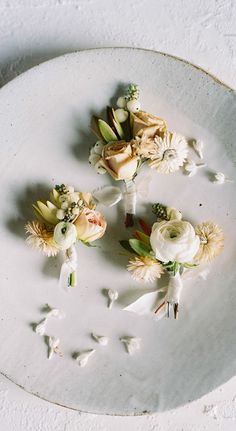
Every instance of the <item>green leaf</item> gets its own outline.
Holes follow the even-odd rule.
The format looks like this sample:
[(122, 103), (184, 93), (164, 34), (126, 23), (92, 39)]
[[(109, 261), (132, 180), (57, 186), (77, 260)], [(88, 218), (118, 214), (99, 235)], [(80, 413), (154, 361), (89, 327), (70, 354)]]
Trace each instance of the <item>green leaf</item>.
[(139, 255), (143, 256), (147, 256), (152, 257), (151, 251), (152, 252), (151, 248), (142, 242), (136, 239), (130, 239), (129, 242), (130, 245), (133, 250)]
[(120, 245), (127, 251), (131, 253), (133, 253), (133, 250), (131, 246), (130, 245), (128, 240), (123, 240), (119, 241)]
[(193, 268), (199, 265), (196, 264), (186, 263), (181, 264), (184, 266), (182, 267), (189, 268)]
[(116, 135), (113, 131), (112, 129), (104, 120), (98, 119), (98, 125), (100, 132), (102, 136), (106, 142), (114, 141), (118, 140), (117, 136)]

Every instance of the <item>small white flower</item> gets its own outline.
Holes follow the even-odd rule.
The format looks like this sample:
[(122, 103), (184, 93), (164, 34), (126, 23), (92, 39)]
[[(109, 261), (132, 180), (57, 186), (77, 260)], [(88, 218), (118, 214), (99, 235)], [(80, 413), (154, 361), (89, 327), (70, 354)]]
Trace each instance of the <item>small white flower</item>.
[(69, 222), (60, 222), (55, 226), (53, 238), (57, 245), (63, 250), (65, 250), (71, 247), (75, 242), (77, 238), (77, 231), (75, 225)]
[(107, 290), (108, 302), (108, 308), (110, 309), (112, 308), (113, 304), (118, 298), (118, 292), (117, 290), (109, 289)]
[(219, 172), (214, 174), (214, 178), (213, 182), (217, 184), (224, 184), (226, 182), (233, 182), (235, 181), (231, 180), (225, 176), (222, 172)]
[(100, 155), (90, 152), (89, 161), (92, 166), (95, 166), (100, 159), (101, 158)]
[(192, 176), (196, 174), (197, 170), (206, 166), (207, 165), (203, 163), (197, 164), (193, 161), (189, 159), (187, 159), (186, 163), (184, 165), (184, 169), (188, 176)]
[(102, 155), (102, 153), (104, 145), (102, 141), (97, 141), (94, 146), (93, 149), (94, 153), (100, 156)]
[(97, 173), (101, 175), (105, 174), (107, 172), (105, 168), (102, 166), (101, 166), (100, 162), (100, 158), (99, 161), (94, 165), (96, 166), (94, 166)]
[(95, 352), (95, 351), (96, 350), (92, 349), (90, 350), (89, 350), (79, 353), (75, 356), (76, 361), (77, 361), (79, 366), (82, 367), (86, 366), (89, 359)]
[(33, 328), (34, 328), (34, 332), (41, 336), (43, 336), (45, 333), (46, 328), (47, 318), (42, 319), (39, 323), (34, 325)]
[(69, 193), (74, 193), (74, 187), (72, 186), (66, 186), (66, 190), (67, 189)]
[(59, 338), (55, 338), (51, 336), (49, 336), (48, 339), (48, 359), (51, 359), (54, 353), (55, 354), (60, 354), (59, 349), (58, 347), (60, 342)]
[(93, 333), (91, 335), (92, 337), (95, 341), (103, 346), (107, 346), (109, 339), (108, 337), (104, 336), (100, 336)]
[(126, 348), (127, 352), (131, 355), (136, 352), (136, 351), (140, 349), (141, 342), (141, 338), (137, 337), (133, 337), (128, 336), (120, 338), (120, 341), (124, 343)]
[(63, 220), (65, 216), (65, 211), (62, 209), (58, 209), (56, 213), (56, 218), (57, 216), (58, 220)]
[(204, 145), (203, 141), (199, 140), (194, 140), (192, 143), (193, 148), (198, 156), (199, 156), (200, 159), (203, 159), (203, 149)]

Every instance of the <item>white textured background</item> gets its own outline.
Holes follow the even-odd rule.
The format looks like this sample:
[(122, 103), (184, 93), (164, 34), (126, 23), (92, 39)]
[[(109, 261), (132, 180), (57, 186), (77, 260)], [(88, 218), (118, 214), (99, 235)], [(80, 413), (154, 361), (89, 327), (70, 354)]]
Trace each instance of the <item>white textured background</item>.
[[(34, 65), (60, 54), (84, 48), (111, 46), (134, 46), (163, 51), (189, 60), (216, 75), (232, 87), (236, 89), (236, 0), (0, 0), (0, 86)], [(185, 407), (169, 412), (147, 417), (128, 418), (98, 416), (82, 414), (58, 407), (25, 393), (0, 375), (0, 431), (119, 431), (123, 429), (130, 431), (199, 431), (207, 430), (236, 431), (236, 378), (205, 397)]]

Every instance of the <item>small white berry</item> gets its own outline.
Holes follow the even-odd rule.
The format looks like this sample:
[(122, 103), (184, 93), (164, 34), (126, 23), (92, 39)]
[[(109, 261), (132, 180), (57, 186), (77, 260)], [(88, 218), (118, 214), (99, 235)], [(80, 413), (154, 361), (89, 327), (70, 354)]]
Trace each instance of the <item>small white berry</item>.
[(56, 216), (59, 220), (63, 220), (65, 216), (65, 211), (62, 209), (58, 209), (56, 213)]
[(68, 202), (67, 201), (63, 201), (61, 205), (61, 209), (65, 210), (68, 209)]
[(102, 153), (102, 151), (104, 146), (103, 142), (99, 141), (97, 141), (93, 148), (94, 149), (94, 153), (98, 155), (101, 155)]
[(74, 193), (74, 187), (70, 186), (67, 186), (67, 189), (69, 193)]
[(115, 113), (117, 118), (120, 123), (122, 123), (126, 121), (128, 117), (129, 114), (128, 113), (126, 110), (120, 108), (116, 110)]
[(90, 162), (92, 166), (95, 166), (100, 159), (100, 155), (94, 153), (90, 153), (89, 159), (89, 163)]
[(133, 100), (128, 101), (127, 106), (128, 111), (132, 112), (133, 113), (138, 112), (140, 110), (141, 106), (139, 101), (135, 99), (131, 99)]
[(80, 209), (75, 207), (75, 208), (72, 209), (72, 214), (74, 215), (78, 215), (80, 213)]
[(117, 100), (117, 106), (120, 108), (125, 108), (126, 106), (126, 102), (127, 102), (125, 97), (119, 97)]
[(98, 174), (102, 174), (102, 175), (106, 173), (107, 172), (105, 168), (104, 167), (100, 165), (100, 161), (98, 161), (95, 165), (95, 169)]

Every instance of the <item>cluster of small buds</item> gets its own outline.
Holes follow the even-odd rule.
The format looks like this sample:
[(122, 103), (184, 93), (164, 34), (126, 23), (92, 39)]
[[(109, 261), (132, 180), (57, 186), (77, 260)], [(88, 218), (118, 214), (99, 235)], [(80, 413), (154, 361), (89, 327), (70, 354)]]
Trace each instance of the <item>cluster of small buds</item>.
[(127, 120), (128, 116), (128, 111), (132, 113), (138, 112), (140, 110), (141, 106), (139, 100), (139, 89), (137, 85), (135, 84), (130, 84), (128, 88), (126, 96), (122, 96), (117, 99), (117, 104), (118, 108), (115, 112), (118, 119), (120, 123), (121, 123)]
[(59, 200), (61, 204), (60, 209), (58, 209), (56, 215), (58, 219), (58, 220), (66, 222), (71, 222), (79, 215), (82, 210), (84, 206), (84, 202), (81, 198), (80, 200), (78, 193), (75, 193), (74, 188), (71, 186), (66, 186), (64, 184), (60, 185), (56, 185), (55, 190), (60, 194), (59, 199)]
[(152, 205), (152, 211), (157, 217), (157, 219), (166, 220), (168, 220), (167, 209), (167, 207), (159, 203), (157, 203)]

